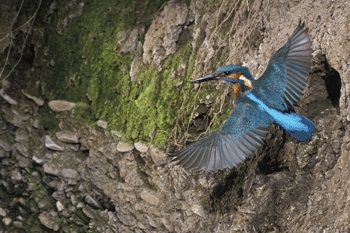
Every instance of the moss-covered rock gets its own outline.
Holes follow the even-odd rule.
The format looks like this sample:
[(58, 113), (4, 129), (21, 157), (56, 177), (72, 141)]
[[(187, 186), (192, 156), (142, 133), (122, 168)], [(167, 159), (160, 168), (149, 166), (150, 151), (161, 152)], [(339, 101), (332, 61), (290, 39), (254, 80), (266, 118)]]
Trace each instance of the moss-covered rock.
[[(135, 27), (143, 27), (148, 28), (152, 21), (152, 17), (165, 1), (124, 1), (111, 3), (106, 1), (91, 1), (85, 4), (76, 2), (61, 2), (44, 3), (44, 7), (49, 10), (41, 15), (40, 22), (44, 28), (51, 28), (43, 33), (37, 30), (34, 38), (37, 45), (42, 44), (42, 49), (37, 49), (35, 61), (36, 68), (32, 73), (41, 77), (41, 90), (47, 99), (62, 99), (89, 104), (75, 111), (76, 116), (90, 124), (97, 119), (107, 120), (109, 129), (121, 132), (125, 141), (136, 140), (159, 145), (165, 145), (178, 120), (188, 122), (192, 111), (187, 104), (193, 101), (194, 93), (188, 94), (191, 87), (187, 81), (191, 78), (196, 51), (192, 49), (188, 33), (182, 33), (176, 52), (172, 55), (168, 56), (161, 68), (156, 65), (140, 65), (137, 80), (131, 80), (130, 75), (131, 64), (134, 58), (140, 56), (141, 48), (137, 48), (137, 44), (131, 49), (121, 48), (118, 40), (122, 31)], [(179, 110), (183, 106), (188, 106), (181, 111), (179, 117)], [(136, 15), (129, 17), (131, 12)], [(133, 43), (139, 43), (142, 38)], [(46, 122), (51, 125), (52, 120)], [(44, 41), (50, 42), (44, 45)]]

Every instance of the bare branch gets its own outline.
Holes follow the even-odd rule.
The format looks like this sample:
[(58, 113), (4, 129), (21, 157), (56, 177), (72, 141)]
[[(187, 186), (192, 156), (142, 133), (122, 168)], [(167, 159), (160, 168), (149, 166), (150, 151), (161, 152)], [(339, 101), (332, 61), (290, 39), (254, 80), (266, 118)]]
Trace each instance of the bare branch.
[(29, 35), (32, 29), (37, 14), (40, 8), (42, 1), (43, 0), (40, 0), (35, 12), (31, 18), (25, 23), (16, 29), (12, 31), (13, 26), (17, 20), (22, 8), (24, 0), (22, 0), (20, 7), (14, 19), (11, 24), (9, 30), (11, 30), (5, 37), (0, 40), (2, 40), (8, 36), (10, 36), (10, 39), (12, 39), (13, 32), (17, 31), (25, 25), (29, 25), (29, 29), (26, 34), (21, 48), (20, 55), (19, 59), (18, 60), (11, 69), (5, 77), (3, 79), (3, 74), (8, 63), (9, 56), (11, 51), (12, 43), (10, 42), (9, 48), (4, 65), (0, 73), (0, 78), (2, 78), (0, 81), (1, 82), (5, 80), (9, 77), (20, 62), (22, 58), (24, 49), (25, 49), (25, 45), (29, 37)]

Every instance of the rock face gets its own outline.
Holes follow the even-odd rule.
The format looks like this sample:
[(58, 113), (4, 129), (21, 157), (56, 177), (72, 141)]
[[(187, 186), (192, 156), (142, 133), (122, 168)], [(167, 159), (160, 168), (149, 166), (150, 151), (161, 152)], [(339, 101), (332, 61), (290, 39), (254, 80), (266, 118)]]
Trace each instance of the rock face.
[[(161, 70), (169, 57), (177, 54), (183, 44), (191, 44), (192, 75), (196, 76), (210, 71), (221, 64), (234, 62), (246, 64), (257, 77), (263, 72), (272, 53), (278, 49), (292, 32), (301, 18), (307, 25), (313, 42), (314, 56), (309, 86), (296, 110), (315, 121), (316, 131), (309, 142), (299, 143), (276, 126), (272, 126), (265, 144), (256, 154), (234, 169), (209, 173), (184, 170), (173, 164), (163, 149), (141, 143), (123, 143), (117, 135), (109, 132), (110, 122), (98, 121), (96, 127), (83, 124), (75, 117), (74, 103), (66, 101), (50, 101), (45, 111), (44, 96), (17, 95), (22, 79), (8, 79), (12, 88), (2, 88), (0, 119), (0, 232), (41, 232), (49, 230), (60, 232), (281, 232), (350, 232), (349, 178), (350, 174), (350, 64), (349, 29), (350, 15), (347, 1), (249, 1), (193, 1), (188, 5), (179, 1), (169, 1), (154, 15), (149, 15), (150, 26), (131, 26), (117, 36), (116, 41), (121, 53), (130, 54), (130, 59), (136, 59), (140, 70), (131, 72), (133, 77), (130, 89), (144, 80), (135, 76), (145, 68), (142, 64), (155, 65)], [(50, 13), (65, 9), (68, 13), (57, 21), (58, 42), (70, 32), (69, 26), (76, 19), (94, 11), (83, 11), (84, 3), (60, 1), (53, 1), (38, 12), (43, 14), (39, 19), (55, 22)], [(202, 98), (197, 99), (193, 119), (199, 128), (210, 110), (222, 107), (214, 94), (215, 89), (228, 93), (219, 82)], [(27, 60), (33, 55), (40, 57), (40, 53), (49, 53), (49, 45), (41, 44), (33, 38), (34, 49), (30, 48), (23, 53)], [(171, 70), (157, 80), (173, 79), (176, 75), (190, 72), (180, 63), (177, 69)], [(57, 57), (54, 61), (43, 59), (40, 64), (32, 64), (37, 68), (57, 66), (67, 53), (63, 53), (61, 58)], [(99, 90), (114, 89), (117, 95), (128, 95), (135, 90), (119, 90), (117, 86), (101, 86)], [(63, 84), (79, 89), (80, 78), (73, 75)], [(95, 32), (91, 31), (88, 38), (74, 38), (89, 43), (95, 40)], [(46, 33), (44, 28), (34, 28), (34, 37)], [(6, 38), (0, 45), (0, 51), (6, 51), (9, 42)], [(121, 66), (119, 60), (112, 61), (111, 72)], [(176, 128), (175, 132), (186, 132), (187, 122)], [(149, 119), (139, 115), (140, 124), (147, 124)], [(5, 2), (0, 9), (15, 10), (19, 7), (6, 7)], [(40, 88), (47, 89), (45, 80), (40, 79)], [(154, 88), (148, 93), (156, 96), (160, 89)], [(162, 111), (162, 106), (157, 105), (158, 114)], [(187, 88), (188, 92), (195, 92), (195, 88)], [(128, 79), (129, 70), (125, 69), (124, 73)], [(93, 57), (79, 57), (84, 61)], [(222, 99), (229, 103), (226, 94)], [(181, 83), (176, 88), (186, 88)], [(115, 96), (110, 96), (109, 101), (113, 101)], [(16, 50), (21, 45), (14, 45)]]
[(147, 64), (154, 63), (159, 65), (163, 61), (170, 55), (175, 53), (177, 48), (177, 42), (181, 33), (189, 22), (189, 10), (185, 3), (179, 3), (175, 1), (171, 1), (165, 5), (163, 10), (160, 14), (160, 16), (153, 20), (153, 21), (145, 36), (145, 40), (143, 46), (143, 62)]

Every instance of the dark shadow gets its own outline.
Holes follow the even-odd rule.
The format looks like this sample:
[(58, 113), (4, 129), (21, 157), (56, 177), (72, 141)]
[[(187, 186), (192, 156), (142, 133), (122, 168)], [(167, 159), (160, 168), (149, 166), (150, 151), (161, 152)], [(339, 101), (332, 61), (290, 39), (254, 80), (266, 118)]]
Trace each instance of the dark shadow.
[(329, 65), (326, 59), (325, 62), (325, 75), (326, 76), (322, 77), (325, 82), (328, 97), (331, 101), (334, 106), (338, 108), (339, 106), (340, 93), (341, 85), (341, 81), (339, 73), (336, 70), (329, 66)]

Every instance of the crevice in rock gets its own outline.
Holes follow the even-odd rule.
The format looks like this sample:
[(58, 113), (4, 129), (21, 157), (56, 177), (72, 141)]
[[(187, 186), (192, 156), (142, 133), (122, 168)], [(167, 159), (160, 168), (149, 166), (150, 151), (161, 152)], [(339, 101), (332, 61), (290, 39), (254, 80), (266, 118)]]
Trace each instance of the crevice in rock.
[(244, 174), (241, 169), (246, 170), (248, 168), (244, 165), (237, 168), (239, 169), (234, 168), (227, 176), (225, 176), (222, 182), (218, 182), (213, 188), (210, 196), (210, 200), (208, 201), (209, 205), (209, 210), (213, 212), (219, 211), (223, 212), (232, 210), (240, 203), (243, 197), (243, 192)]
[(319, 54), (314, 58), (315, 63), (313, 66), (313, 71), (312, 69), (311, 73), (316, 74), (324, 80), (327, 93), (327, 98), (331, 101), (332, 105), (338, 108), (339, 108), (339, 104), (341, 85), (341, 80), (339, 72), (329, 65), (329, 64), (325, 55), (323, 54)]
[(285, 170), (288, 170), (288, 166), (286, 166), (282, 164), (277, 160), (275, 156), (264, 156), (262, 160), (259, 162), (258, 167), (259, 174), (263, 174), (267, 175), (271, 174)]
[(229, 175), (225, 177), (225, 179), (223, 182), (219, 183), (214, 187), (212, 192), (211, 195), (214, 198), (219, 198), (223, 196), (227, 191), (231, 189), (231, 188), (235, 182), (235, 180), (238, 175), (236, 171), (234, 169)]
[(24, 62), (31, 66), (33, 66), (33, 64), (35, 57), (35, 51), (34, 44), (30, 44), (28, 45), (27, 46), (25, 50), (24, 50), (22, 59), (23, 61)]
[(272, 126), (272, 127), (270, 136), (266, 139), (266, 144), (262, 147), (262, 151), (261, 155), (262, 155), (257, 164), (257, 173), (267, 175), (271, 174), (285, 170), (288, 170), (288, 166), (284, 165), (278, 158), (279, 154), (280, 156), (280, 151), (283, 147), (287, 139), (287, 133), (280, 127), (276, 125)]
[(338, 71), (333, 68), (328, 64), (327, 60), (326, 59), (324, 64), (325, 68), (325, 75), (322, 77), (325, 82), (327, 92), (328, 96), (332, 103), (335, 107), (339, 107), (339, 103), (341, 86), (341, 81), (340, 76)]

